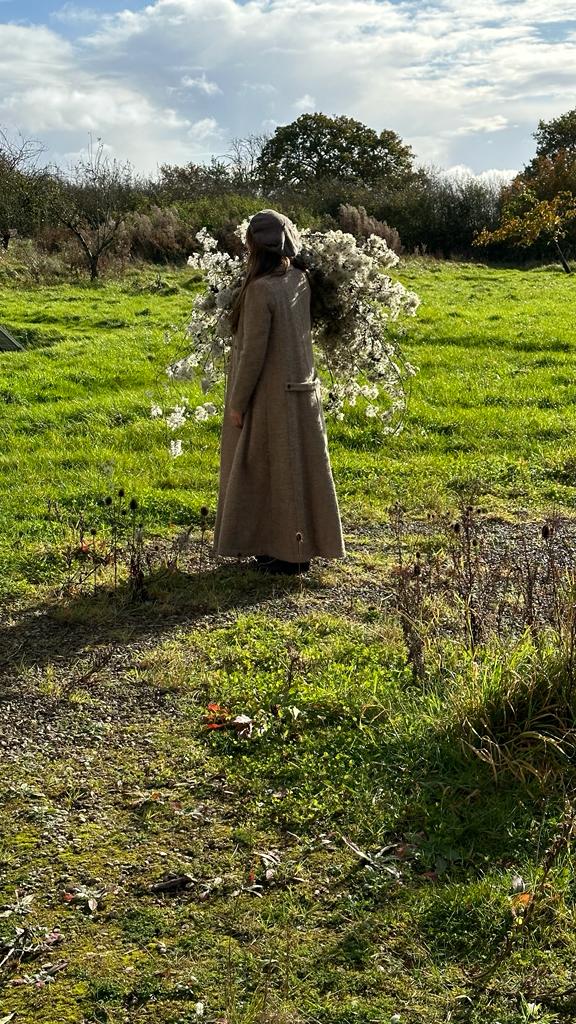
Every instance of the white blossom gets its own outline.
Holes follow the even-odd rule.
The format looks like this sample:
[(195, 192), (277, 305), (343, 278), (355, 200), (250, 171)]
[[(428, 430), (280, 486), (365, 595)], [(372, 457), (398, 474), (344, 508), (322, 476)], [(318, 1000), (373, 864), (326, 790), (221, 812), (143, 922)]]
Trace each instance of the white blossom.
[(238, 226), (235, 232), (236, 235), (245, 246), (246, 240), (250, 220), (251, 219), (247, 218)]
[(156, 404), (152, 404), (150, 414), (152, 419), (161, 418), (163, 415), (163, 411), (161, 407)]
[(183, 443), (181, 439), (175, 440), (170, 440), (170, 453), (173, 458), (176, 458), (183, 455)]
[(166, 373), (171, 379), (184, 380), (190, 380), (194, 378), (197, 364), (196, 356), (192, 354), (167, 367)]
[[(390, 278), (387, 272), (398, 264), (398, 258), (383, 238), (373, 235), (362, 242), (340, 230), (321, 232), (304, 229), (301, 233), (302, 245), (301, 254), (310, 273), (314, 294), (322, 300), (315, 304), (321, 311), (313, 325), (313, 337), (318, 370), (331, 378), (330, 388), (322, 388), (326, 411), (340, 420), (360, 399), (367, 417), (385, 422), (403, 413), (406, 401), (405, 380), (416, 372), (416, 368), (404, 360), (396, 339), (388, 331), (389, 324), (402, 316), (414, 316), (420, 301), (416, 294)], [(201, 250), (190, 257), (189, 266), (202, 270), (207, 288), (194, 299), (191, 319), (187, 329), (192, 351), (166, 371), (172, 379), (199, 380), (204, 395), (223, 382), (232, 342), (231, 312), (244, 279), (245, 269), (244, 259), (219, 251), (217, 242), (205, 227), (195, 235)], [(208, 403), (196, 407), (193, 414), (196, 422), (204, 422), (216, 413), (216, 407)], [(249, 220), (245, 220), (236, 231), (237, 237), (245, 243)]]
[(218, 414), (218, 408), (214, 403), (208, 402), (195, 408), (194, 414), (197, 421), (205, 421)]
[(187, 416), (186, 415), (186, 408), (183, 406), (176, 406), (170, 414), (165, 419), (170, 430), (176, 430), (185, 424)]

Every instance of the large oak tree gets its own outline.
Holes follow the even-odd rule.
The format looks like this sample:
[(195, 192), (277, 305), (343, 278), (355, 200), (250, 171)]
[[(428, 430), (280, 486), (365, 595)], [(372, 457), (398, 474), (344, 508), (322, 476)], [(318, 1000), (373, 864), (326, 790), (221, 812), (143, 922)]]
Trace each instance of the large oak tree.
[(277, 128), (273, 136), (263, 145), (258, 162), (258, 173), (266, 188), (275, 188), (305, 186), (322, 181), (335, 181), (373, 186), (386, 180), (398, 182), (412, 171), (413, 153), (393, 130), (385, 130), (379, 133), (356, 120), (345, 116), (331, 117), (321, 113), (302, 115), (292, 123)]

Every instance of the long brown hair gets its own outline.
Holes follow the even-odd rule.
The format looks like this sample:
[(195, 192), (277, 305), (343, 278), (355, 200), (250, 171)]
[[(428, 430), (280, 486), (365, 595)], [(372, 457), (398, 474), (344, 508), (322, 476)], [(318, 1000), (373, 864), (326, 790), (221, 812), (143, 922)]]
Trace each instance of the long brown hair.
[(248, 227), (247, 240), (249, 244), (249, 255), (246, 275), (240, 292), (234, 303), (230, 317), (233, 333), (237, 332), (246, 292), (249, 285), (256, 278), (277, 272), (282, 269), (285, 273), (290, 265), (290, 258), (274, 252), (257, 245)]

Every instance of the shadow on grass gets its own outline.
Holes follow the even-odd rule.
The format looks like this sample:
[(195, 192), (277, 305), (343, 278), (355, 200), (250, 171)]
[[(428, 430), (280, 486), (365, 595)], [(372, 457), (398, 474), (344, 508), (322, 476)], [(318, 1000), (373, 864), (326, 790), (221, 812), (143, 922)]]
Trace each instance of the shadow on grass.
[(33, 604), (13, 614), (9, 623), (0, 623), (0, 677), (10, 678), (26, 667), (41, 667), (52, 663), (63, 668), (72, 663), (89, 648), (135, 643), (144, 638), (159, 638), (179, 626), (184, 626), (228, 612), (259, 606), (271, 600), (291, 597), (301, 593), (304, 586), (307, 591), (323, 589), (321, 582), (313, 577), (287, 577), (262, 575), (250, 567), (250, 563), (228, 563), (197, 571), (159, 569), (148, 576), (142, 594), (136, 595), (128, 582), (123, 582), (114, 589), (111, 585), (98, 586), (92, 594), (84, 592)]

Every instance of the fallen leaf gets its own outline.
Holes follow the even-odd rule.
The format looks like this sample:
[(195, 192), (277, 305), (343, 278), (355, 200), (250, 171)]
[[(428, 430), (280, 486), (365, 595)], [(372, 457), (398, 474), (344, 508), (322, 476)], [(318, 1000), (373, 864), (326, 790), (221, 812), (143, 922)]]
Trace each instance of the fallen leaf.
[(397, 879), (401, 877), (400, 873), (396, 867), (382, 863), (374, 858), (369, 854), (360, 849), (355, 843), (343, 836), (343, 840), (350, 850), (355, 853), (358, 858), (364, 863), (376, 870), (384, 871)]
[(368, 854), (363, 851), (354, 843), (350, 840), (345, 837), (343, 837), (344, 842), (348, 847), (353, 852), (359, 857), (359, 859), (370, 865), (374, 866), (374, 862), (372, 857)]
[(521, 892), (514, 894), (511, 898), (512, 906), (514, 909), (519, 908), (523, 908), (528, 907), (531, 903), (533, 899), (533, 894), (529, 892)]
[(280, 859), (278, 855), (272, 852), (265, 852), (255, 851), (256, 855), (260, 856), (263, 863), (264, 867), (268, 867), (277, 866), (280, 864)]

